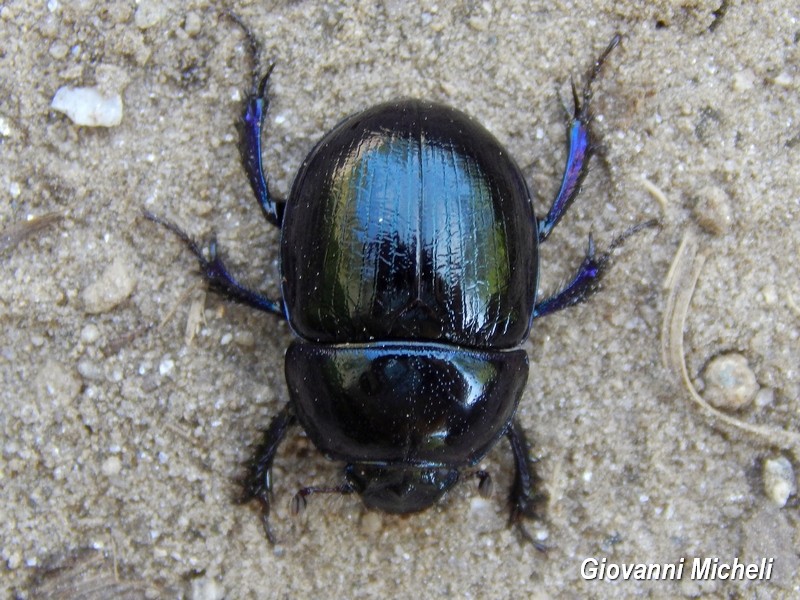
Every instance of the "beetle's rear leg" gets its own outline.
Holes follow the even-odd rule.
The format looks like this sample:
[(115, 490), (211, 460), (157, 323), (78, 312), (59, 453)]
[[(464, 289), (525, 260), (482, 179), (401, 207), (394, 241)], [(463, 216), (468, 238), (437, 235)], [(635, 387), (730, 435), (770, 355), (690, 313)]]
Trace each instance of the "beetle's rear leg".
[(240, 137), (238, 146), (243, 166), (253, 191), (267, 221), (276, 226), (281, 226), (286, 201), (271, 196), (263, 167), (261, 138), (264, 124), (269, 105), (268, 90), (269, 79), (275, 64), (270, 64), (262, 78), (257, 73), (260, 51), (259, 45), (254, 35), (239, 17), (228, 10), (224, 14), (243, 30), (247, 38), (253, 73), (253, 83), (245, 103), (245, 107), (238, 125)]
[(598, 256), (592, 236), (590, 236), (586, 255), (580, 267), (570, 281), (558, 292), (536, 304), (533, 315), (534, 319), (553, 313), (585, 301), (599, 289), (601, 280), (610, 265), (610, 260), (613, 250), (621, 245), (632, 235), (645, 228), (656, 227), (660, 224), (655, 218), (632, 227), (613, 240), (607, 251)]
[(276, 542), (269, 523), (272, 484), (271, 473), (271, 468), (279, 446), (285, 437), (288, 429), (296, 423), (296, 417), (288, 404), (273, 419), (268, 428), (264, 433), (263, 441), (258, 447), (252, 460), (247, 474), (242, 482), (243, 488), (243, 493), (239, 500), (243, 504), (257, 499), (261, 508), (261, 518), (265, 533), (271, 544)]
[(236, 302), (285, 318), (283, 302), (270, 299), (241, 285), (229, 272), (222, 260), (217, 254), (216, 241), (212, 240), (209, 246), (209, 258), (207, 259), (198, 243), (179, 227), (170, 221), (161, 218), (147, 211), (143, 211), (143, 215), (148, 219), (166, 228), (180, 239), (195, 256), (198, 261), (202, 273), (210, 289)]
[(546, 493), (534, 491), (540, 482), (540, 478), (535, 474), (532, 461), (529, 454), (528, 444), (524, 432), (516, 420), (513, 420), (506, 433), (508, 439), (511, 446), (515, 464), (515, 475), (510, 494), (511, 511), (510, 522), (516, 526), (523, 538), (531, 543), (538, 549), (542, 551), (546, 550), (545, 546), (533, 538), (524, 526), (523, 519), (535, 519), (538, 515), (537, 508), (545, 502), (547, 498)]
[(591, 86), (598, 76), (605, 60), (612, 50), (619, 44), (621, 37), (618, 33), (612, 39), (607, 48), (595, 62), (589, 73), (580, 98), (573, 82), (572, 88), (574, 111), (568, 127), (568, 154), (560, 188), (546, 217), (538, 223), (538, 242), (544, 241), (568, 209), (578, 194), (583, 181), (588, 173), (589, 162), (594, 150), (590, 128), (591, 119), (590, 104), (592, 93)]

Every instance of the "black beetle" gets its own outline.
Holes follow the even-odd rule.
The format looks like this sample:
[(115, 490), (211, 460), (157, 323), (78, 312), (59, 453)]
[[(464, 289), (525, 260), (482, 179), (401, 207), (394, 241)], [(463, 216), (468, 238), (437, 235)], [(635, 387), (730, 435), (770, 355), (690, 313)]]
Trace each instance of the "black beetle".
[[(299, 509), (312, 492), (359, 493), (367, 507), (394, 513), (409, 513), (428, 508), (458, 481), (460, 470), (477, 464), (503, 435), (509, 439), (515, 463), (515, 478), (510, 494), (513, 522), (533, 516), (536, 502), (541, 500), (523, 432), (513, 417), (528, 375), (528, 358), (519, 347), (527, 337), (533, 320), (585, 300), (595, 289), (608, 264), (611, 250), (639, 226), (616, 239), (607, 253), (596, 255), (591, 240), (583, 263), (562, 291), (537, 302), (538, 248), (577, 196), (592, 154), (589, 105), (591, 85), (620, 36), (615, 36), (590, 70), (581, 97), (573, 86), (574, 113), (568, 125), (568, 156), (561, 187), (545, 219), (537, 222), (525, 178), (506, 150), (488, 131), (462, 112), (439, 104), (409, 99), (382, 104), (343, 120), (314, 147), (297, 174), (287, 203), (269, 193), (261, 162), (261, 135), (268, 104), (266, 73), (247, 100), (240, 127), (240, 147), (244, 168), (267, 221), (281, 228), (282, 300), (273, 301), (244, 287), (229, 273), (212, 244), (207, 259), (199, 245), (173, 223), (145, 214), (178, 235), (196, 256), (209, 286), (233, 300), (287, 319), (298, 339), (287, 349), (285, 369), (291, 401), (271, 422), (245, 481), (245, 499), (259, 499), (268, 538), (272, 462), (289, 427), (299, 423), (321, 453), (346, 463), (344, 483), (332, 488), (305, 487), (295, 496), (294, 509)], [(488, 475), (478, 471), (484, 489)]]

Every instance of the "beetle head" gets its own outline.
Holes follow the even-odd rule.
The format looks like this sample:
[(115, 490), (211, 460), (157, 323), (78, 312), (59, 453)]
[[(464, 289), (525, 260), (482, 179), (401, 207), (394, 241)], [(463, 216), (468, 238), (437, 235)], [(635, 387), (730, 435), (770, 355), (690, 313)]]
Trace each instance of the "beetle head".
[(369, 508), (397, 514), (417, 512), (423, 510), (436, 503), (443, 494), (458, 481), (459, 475), (458, 470), (445, 467), (432, 467), (424, 468), (409, 465), (391, 466), (360, 463), (362, 464), (348, 464), (345, 470), (347, 481), (361, 496), (365, 505)]

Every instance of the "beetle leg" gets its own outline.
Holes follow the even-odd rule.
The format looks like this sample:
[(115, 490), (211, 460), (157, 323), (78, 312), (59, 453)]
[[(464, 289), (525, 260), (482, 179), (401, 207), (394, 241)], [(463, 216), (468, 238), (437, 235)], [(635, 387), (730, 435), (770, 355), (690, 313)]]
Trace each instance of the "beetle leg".
[(264, 121), (269, 107), (268, 82), (275, 64), (270, 63), (264, 76), (259, 78), (256, 68), (259, 61), (260, 47), (254, 35), (237, 14), (227, 10), (223, 14), (243, 30), (247, 38), (249, 53), (253, 67), (253, 85), (245, 103), (245, 107), (238, 125), (240, 137), (238, 146), (243, 166), (253, 191), (267, 221), (280, 228), (282, 221), (285, 201), (274, 197), (270, 194), (262, 163), (262, 149), (261, 140)]
[(586, 255), (580, 267), (570, 281), (558, 292), (536, 303), (533, 315), (534, 319), (559, 311), (584, 301), (599, 289), (599, 283), (607, 268), (610, 256), (609, 251), (596, 257), (595, 250), (595, 244), (590, 234)]
[(516, 525), (523, 538), (531, 543), (538, 549), (543, 551), (547, 548), (540, 542), (534, 539), (523, 525), (523, 519), (536, 518), (537, 514), (536, 508), (546, 500), (547, 496), (542, 492), (533, 492), (540, 480), (533, 470), (534, 461), (529, 457), (528, 444), (524, 432), (517, 421), (513, 420), (506, 433), (508, 439), (511, 446), (515, 464), (515, 475), (510, 494), (511, 509), (510, 523)]
[(170, 221), (166, 220), (147, 211), (143, 211), (144, 217), (166, 228), (180, 239), (195, 256), (198, 261), (202, 273), (207, 282), (210, 289), (236, 302), (285, 318), (282, 300), (276, 301), (270, 299), (241, 285), (230, 273), (217, 252), (216, 242), (212, 240), (209, 249), (209, 260), (205, 257), (199, 244), (178, 226)]
[(239, 502), (245, 503), (255, 499), (259, 502), (261, 510), (261, 518), (265, 533), (270, 543), (275, 544), (275, 538), (269, 523), (272, 484), (271, 473), (271, 468), (279, 446), (285, 437), (288, 429), (296, 423), (296, 417), (288, 404), (273, 419), (266, 431), (262, 442), (258, 447), (250, 464), (248, 473), (243, 481), (244, 490)]
[(656, 219), (652, 219), (645, 222), (635, 225), (613, 240), (607, 251), (598, 256), (592, 236), (590, 235), (586, 255), (580, 267), (570, 281), (558, 292), (536, 303), (533, 315), (534, 319), (551, 314), (585, 301), (600, 288), (600, 283), (609, 266), (613, 250), (622, 245), (632, 235), (643, 229), (660, 226)]
[(538, 242), (544, 241), (568, 209), (578, 194), (583, 181), (588, 173), (589, 162), (594, 150), (590, 128), (592, 118), (589, 108), (592, 95), (591, 86), (599, 75), (603, 64), (610, 53), (620, 42), (621, 37), (618, 33), (612, 39), (607, 48), (595, 62), (589, 72), (580, 98), (574, 83), (572, 85), (574, 112), (568, 127), (568, 150), (566, 163), (559, 191), (546, 217), (538, 223)]
[(239, 143), (239, 149), (243, 166), (249, 180), (252, 189), (267, 221), (280, 228), (282, 222), (285, 202), (276, 198), (270, 194), (262, 163), (262, 151), (261, 140), (263, 125), (269, 105), (268, 94), (268, 81), (274, 66), (272, 62), (258, 85), (249, 95), (239, 125), (240, 138)]

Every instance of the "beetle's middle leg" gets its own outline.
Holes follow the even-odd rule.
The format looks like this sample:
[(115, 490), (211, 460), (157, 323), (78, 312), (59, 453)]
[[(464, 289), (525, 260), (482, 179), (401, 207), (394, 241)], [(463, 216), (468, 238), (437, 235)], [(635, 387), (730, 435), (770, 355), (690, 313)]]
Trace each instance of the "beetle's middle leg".
[(560, 188), (546, 217), (538, 223), (538, 242), (544, 241), (568, 209), (578, 194), (583, 181), (588, 173), (589, 162), (594, 150), (590, 129), (591, 115), (589, 106), (592, 95), (591, 86), (598, 76), (605, 60), (610, 53), (619, 43), (621, 37), (618, 33), (612, 39), (607, 48), (595, 62), (589, 73), (580, 98), (573, 82), (572, 88), (574, 111), (568, 127), (568, 154)]
[(177, 225), (147, 211), (143, 211), (144, 217), (166, 228), (180, 239), (195, 256), (199, 264), (201, 272), (207, 282), (210, 289), (236, 302), (285, 318), (283, 300), (272, 300), (263, 295), (253, 291), (240, 284), (230, 273), (217, 252), (216, 241), (212, 240), (209, 246), (209, 258), (206, 258), (200, 245)]
[(632, 235), (643, 229), (660, 226), (657, 219), (652, 219), (645, 222), (635, 225), (613, 240), (607, 250), (598, 256), (592, 236), (590, 235), (587, 251), (582, 263), (568, 283), (558, 292), (536, 303), (533, 314), (534, 319), (556, 312), (582, 302), (586, 300), (599, 289), (601, 280), (610, 266), (610, 260), (614, 249), (622, 245)]

